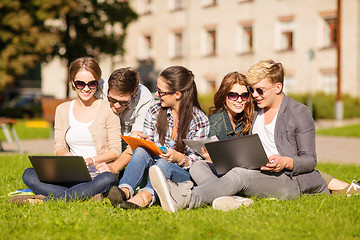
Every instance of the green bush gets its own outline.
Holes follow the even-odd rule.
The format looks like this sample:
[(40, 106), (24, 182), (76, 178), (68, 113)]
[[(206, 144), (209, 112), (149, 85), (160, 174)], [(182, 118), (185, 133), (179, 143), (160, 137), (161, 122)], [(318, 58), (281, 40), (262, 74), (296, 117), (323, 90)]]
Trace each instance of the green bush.
[[(306, 94), (291, 94), (287, 95), (294, 99), (307, 105), (308, 101), (310, 100), (312, 104), (312, 108), (313, 114), (314, 119), (335, 119), (335, 108), (336, 96), (333, 94), (316, 93), (312, 95)], [(349, 118), (360, 118), (360, 99), (352, 97), (349, 95), (343, 95), (342, 99), (344, 108), (344, 118), (348, 119)]]
[(200, 105), (205, 113), (208, 114), (209, 112), (209, 108), (215, 105), (213, 103), (213, 98), (214, 92), (211, 92), (213, 93), (209, 93), (204, 95), (199, 95), (199, 101)]
[[(312, 112), (314, 119), (335, 119), (335, 108), (336, 96), (333, 94), (325, 94), (320, 92), (312, 95), (306, 94), (289, 94), (287, 95), (307, 106), (310, 99), (312, 106)], [(342, 99), (344, 108), (344, 119), (355, 118), (360, 118), (360, 99), (352, 97), (349, 95), (343, 95)], [(214, 93), (210, 93), (203, 95), (199, 95), (199, 100), (200, 104), (204, 111), (208, 114), (209, 108), (213, 106), (213, 97)]]

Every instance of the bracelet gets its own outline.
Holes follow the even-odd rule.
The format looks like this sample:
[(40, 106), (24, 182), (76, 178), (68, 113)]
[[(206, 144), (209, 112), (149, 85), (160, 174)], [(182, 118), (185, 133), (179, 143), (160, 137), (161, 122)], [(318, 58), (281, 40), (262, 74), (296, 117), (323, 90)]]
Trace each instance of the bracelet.
[(90, 157), (92, 160), (94, 165), (96, 165), (96, 161), (95, 161), (94, 157)]
[(185, 156), (183, 160), (177, 165), (182, 166), (187, 162), (188, 159), (188, 156)]

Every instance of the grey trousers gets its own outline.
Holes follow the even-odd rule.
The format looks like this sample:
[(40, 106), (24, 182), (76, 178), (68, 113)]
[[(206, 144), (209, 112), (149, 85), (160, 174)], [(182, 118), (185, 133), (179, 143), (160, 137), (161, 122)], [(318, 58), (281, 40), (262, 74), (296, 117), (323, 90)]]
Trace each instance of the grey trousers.
[(191, 166), (190, 171), (191, 176), (198, 186), (194, 187), (192, 191), (189, 206), (189, 208), (195, 208), (200, 206), (203, 204), (209, 204), (218, 197), (238, 194), (246, 196), (252, 196), (269, 198), (271, 197), (283, 200), (297, 198), (300, 194), (300, 189), (296, 179), (291, 178), (283, 172), (277, 173), (265, 173), (258, 170), (250, 170), (238, 167), (234, 168), (224, 175), (220, 177), (215, 175), (214, 171), (210, 168), (211, 164), (209, 164), (204, 161), (197, 161)]

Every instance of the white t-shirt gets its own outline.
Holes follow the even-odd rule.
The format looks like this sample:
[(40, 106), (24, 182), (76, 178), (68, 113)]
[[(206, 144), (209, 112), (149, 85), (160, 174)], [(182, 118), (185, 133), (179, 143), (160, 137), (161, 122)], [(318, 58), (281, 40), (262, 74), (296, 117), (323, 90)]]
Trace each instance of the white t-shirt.
[[(130, 135), (132, 131), (136, 131), (143, 132), (144, 123), (146, 115), (150, 107), (155, 104), (155, 100), (151, 92), (143, 85), (139, 83), (138, 90), (136, 96), (132, 98), (130, 104), (124, 111), (119, 114), (121, 126), (121, 135)], [(108, 89), (108, 80), (102, 79), (99, 83), (97, 92), (95, 94), (96, 97), (107, 101)]]
[(278, 155), (279, 153), (275, 143), (274, 133), (277, 117), (277, 113), (276, 115), (270, 124), (265, 125), (264, 115), (264, 111), (262, 108), (258, 113), (258, 114), (254, 123), (254, 125), (252, 131), (253, 134), (258, 134), (264, 148), (266, 154), (268, 158), (273, 155)]
[[(93, 121), (87, 123), (83, 123), (76, 120), (73, 113), (73, 105), (75, 101), (74, 99), (71, 103), (69, 113), (69, 123), (70, 127), (66, 134), (65, 139), (70, 149), (70, 152), (75, 156), (81, 156), (85, 159), (86, 158), (93, 157), (97, 155), (95, 146), (89, 130), (89, 128)], [(93, 178), (95, 173), (96, 175), (96, 170), (94, 166), (88, 168), (90, 173)], [(100, 107), (100, 101), (99, 104)]]

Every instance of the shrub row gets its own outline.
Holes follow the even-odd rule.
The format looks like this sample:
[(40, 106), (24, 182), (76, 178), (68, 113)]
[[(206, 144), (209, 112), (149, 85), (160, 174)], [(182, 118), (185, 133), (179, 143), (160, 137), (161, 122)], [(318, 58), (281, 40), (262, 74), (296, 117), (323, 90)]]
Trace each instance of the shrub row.
[[(333, 94), (325, 94), (320, 92), (311, 95), (309, 94), (287, 94), (292, 98), (306, 105), (311, 104), (312, 112), (314, 119), (335, 119), (335, 110), (336, 96)], [(360, 98), (351, 97), (350, 95), (343, 95), (342, 98), (344, 109), (344, 119), (355, 118), (360, 118)], [(199, 96), (200, 105), (207, 114), (209, 109), (213, 104), (213, 92), (208, 94)]]
[[(312, 112), (314, 119), (335, 119), (335, 112), (336, 94), (325, 94), (320, 92), (311, 95), (309, 94), (289, 94), (289, 96), (298, 101), (303, 103), (303, 104), (307, 105), (311, 103)], [(353, 97), (349, 95), (342, 95), (342, 99), (344, 110), (344, 119), (355, 118), (360, 118), (360, 99)]]

